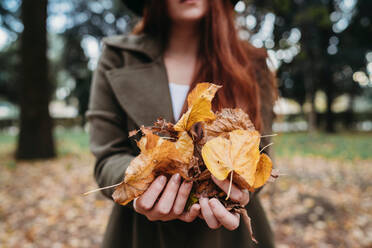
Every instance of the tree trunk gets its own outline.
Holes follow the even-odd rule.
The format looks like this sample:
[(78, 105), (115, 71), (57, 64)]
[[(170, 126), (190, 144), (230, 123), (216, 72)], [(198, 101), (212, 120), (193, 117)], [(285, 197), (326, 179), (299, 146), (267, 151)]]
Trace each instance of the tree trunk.
[(350, 91), (349, 96), (348, 108), (347, 108), (344, 121), (344, 125), (346, 129), (350, 130), (353, 128), (354, 120), (354, 111), (353, 109), (356, 92), (355, 94), (354, 86), (353, 89)]
[(51, 86), (48, 79), (47, 42), (46, 20), (47, 16), (47, 0), (23, 0), (21, 9), (24, 28), (21, 38), (21, 53), (22, 73), (20, 85), (20, 108), (21, 112), (20, 117), (20, 130), (16, 155), (18, 159), (50, 158), (55, 156), (55, 149), (52, 131), (53, 127), (52, 120), (49, 113), (49, 104), (51, 93)]
[(305, 75), (306, 98), (306, 101), (310, 103), (310, 110), (307, 117), (308, 123), (308, 131), (310, 132), (314, 132), (316, 129), (316, 120), (317, 120), (316, 116), (315, 101), (315, 97), (313, 77), (310, 75)]
[(332, 111), (332, 105), (334, 101), (335, 97), (333, 86), (334, 84), (333, 85), (332, 77), (330, 73), (325, 72), (322, 78), (325, 80), (327, 80), (325, 89), (325, 93), (327, 98), (327, 103), (326, 122), (326, 129), (325, 127), (326, 132), (330, 133), (334, 133), (335, 131), (335, 121), (334, 114)]

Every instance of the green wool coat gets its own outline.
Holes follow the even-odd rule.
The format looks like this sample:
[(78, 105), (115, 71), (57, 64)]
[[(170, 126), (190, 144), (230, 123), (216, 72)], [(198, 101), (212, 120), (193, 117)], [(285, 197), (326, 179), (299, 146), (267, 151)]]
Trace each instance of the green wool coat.
[[(159, 43), (155, 39), (144, 34), (140, 35), (129, 34), (104, 38), (102, 53), (92, 81), (90, 103), (86, 116), (89, 122), (90, 138), (90, 148), (96, 159), (94, 174), (99, 187), (103, 187), (119, 183), (123, 180), (124, 173), (130, 162), (140, 152), (134, 140), (128, 138), (128, 131), (138, 129), (140, 125), (151, 125), (159, 116), (175, 123), (173, 115), (167, 75)], [(235, 231), (228, 231), (222, 227), (216, 230), (209, 229), (205, 222), (198, 218), (193, 223), (186, 223), (177, 220), (168, 222), (156, 221), (151, 222), (144, 216), (135, 212), (131, 204), (126, 206), (114, 205), (104, 238), (102, 246), (106, 248), (125, 247), (141, 248), (148, 247), (160, 247), (165, 248), (176, 247), (211, 248), (236, 247), (260, 247), (269, 248), (274, 247), (272, 232), (258, 197), (255, 195), (247, 206), (248, 213), (252, 219), (254, 235), (259, 242), (259, 246), (253, 245), (248, 232), (243, 222)], [(273, 117), (272, 104), (274, 99), (268, 99), (268, 94), (261, 94), (267, 104), (262, 105), (262, 111), (264, 126), (264, 133), (271, 133), (271, 125)], [(263, 92), (270, 90), (265, 75), (257, 75)], [(113, 189), (103, 190), (104, 195), (111, 199)], [(264, 140), (263, 145), (269, 140)]]

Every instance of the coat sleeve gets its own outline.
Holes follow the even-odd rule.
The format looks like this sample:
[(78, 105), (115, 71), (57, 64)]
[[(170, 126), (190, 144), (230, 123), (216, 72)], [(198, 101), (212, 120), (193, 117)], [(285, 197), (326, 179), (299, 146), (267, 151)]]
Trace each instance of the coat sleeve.
[[(127, 120), (127, 116), (118, 103), (111, 88), (106, 76), (106, 72), (113, 68), (115, 64), (117, 64), (120, 59), (113, 49), (103, 44), (103, 50), (96, 69), (93, 76), (88, 110), (86, 116), (89, 124), (90, 148), (96, 159), (94, 170), (95, 178), (99, 187), (104, 187), (120, 183), (123, 179), (125, 171), (131, 161), (135, 156), (135, 151), (131, 148), (128, 136)], [(111, 199), (114, 188), (110, 188), (102, 191), (105, 196)]]

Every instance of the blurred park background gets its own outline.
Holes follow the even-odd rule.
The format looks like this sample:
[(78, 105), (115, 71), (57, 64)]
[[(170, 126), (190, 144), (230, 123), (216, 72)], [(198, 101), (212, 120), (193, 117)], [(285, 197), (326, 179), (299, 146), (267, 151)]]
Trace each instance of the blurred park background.
[[(263, 47), (268, 50), (270, 67), (278, 73), (280, 96), (275, 109), (277, 118), (272, 129), (279, 135), (274, 138), (275, 164), (282, 174), (276, 182), (268, 184), (260, 194), (276, 235), (278, 247), (372, 247), (372, 0), (251, 0), (238, 2), (235, 7), (237, 24), (241, 38), (248, 40), (256, 47)], [(82, 197), (81, 193), (96, 187), (92, 176), (94, 160), (89, 151), (89, 142), (84, 114), (87, 109), (92, 74), (100, 54), (100, 40), (105, 36), (128, 33), (139, 19), (118, 0), (1, 0), (0, 5), (0, 235), (0, 247), (98, 247), (103, 234), (112, 203), (99, 194)]]

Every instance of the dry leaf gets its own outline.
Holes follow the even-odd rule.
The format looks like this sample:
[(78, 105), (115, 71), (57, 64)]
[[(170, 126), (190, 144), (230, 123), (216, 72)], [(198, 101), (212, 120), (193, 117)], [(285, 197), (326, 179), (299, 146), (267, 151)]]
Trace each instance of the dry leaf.
[[(186, 210), (201, 197), (216, 197), (222, 202), (228, 211), (241, 214), (250, 232), (251, 238), (255, 241), (247, 212), (241, 205), (228, 199), (233, 182), (239, 187), (252, 191), (266, 183), (272, 174), (272, 162), (268, 156), (260, 153), (259, 146), (261, 137), (246, 113), (241, 109), (225, 108), (215, 114), (212, 110), (212, 100), (220, 86), (208, 83), (199, 83), (190, 93), (187, 98), (188, 110), (175, 125), (160, 118), (152, 126), (139, 128), (144, 135), (137, 143), (141, 153), (132, 160), (126, 171), (124, 181), (117, 186), (113, 195), (114, 200), (120, 204), (125, 205), (146, 191), (149, 186), (158, 175), (165, 175), (169, 176), (178, 173), (185, 179), (193, 181), (194, 185), (187, 204)], [(230, 173), (230, 186), (227, 193), (223, 192), (211, 179), (211, 173), (219, 180), (225, 180)], [(136, 135), (138, 131), (130, 131), (130, 136)], [(115, 187), (115, 184), (108, 187)], [(98, 190), (109, 188), (105, 187)]]
[(143, 193), (155, 178), (154, 169), (162, 163), (170, 163), (170, 160), (167, 155), (176, 149), (172, 142), (163, 139), (147, 130), (142, 130), (145, 134), (137, 144), (141, 151), (141, 154), (134, 158), (131, 162), (126, 171), (124, 181), (116, 189), (113, 195), (113, 199), (118, 203), (124, 205)]
[[(220, 136), (210, 140), (202, 147), (202, 157), (208, 169), (217, 179), (222, 180), (226, 179), (229, 173), (234, 171), (238, 174), (251, 186), (254, 184), (257, 165), (260, 157), (259, 151), (260, 135), (257, 131), (239, 130), (235, 130), (228, 133), (230, 137), (226, 138)], [(251, 190), (251, 188), (244, 187)]]
[(205, 98), (211, 102), (214, 97), (214, 96), (218, 89), (222, 87), (217, 85), (205, 82), (203, 83), (198, 83), (195, 87), (189, 94), (187, 98), (188, 105), (189, 107), (195, 104), (196, 101), (201, 98)]
[(239, 108), (235, 109), (228, 108), (224, 108), (216, 113), (216, 119), (209, 123), (204, 123), (203, 128), (204, 136), (203, 143), (204, 143), (211, 139), (211, 138), (226, 134), (227, 133), (234, 130), (239, 129), (254, 131), (255, 128), (248, 115), (248, 114)]
[(264, 153), (260, 155), (260, 159), (257, 165), (257, 167), (255, 175), (255, 181), (253, 186), (254, 188), (258, 188), (264, 185), (269, 178), (270, 178), (272, 170), (272, 162), (270, 158), (265, 154)]
[(216, 85), (208, 83), (202, 83), (197, 85), (189, 95), (188, 98), (188, 111), (182, 115), (179, 121), (175, 124), (174, 129), (177, 131), (188, 131), (191, 129), (192, 125), (198, 122), (203, 121), (209, 121), (215, 119), (215, 116), (212, 110), (211, 102), (214, 96), (217, 91), (221, 86)]
[(146, 190), (158, 174), (172, 174), (179, 173), (184, 178), (188, 178), (188, 164), (192, 156), (193, 146), (192, 139), (188, 136), (187, 132), (181, 133), (179, 140), (176, 142), (172, 142), (152, 133), (149, 129), (143, 128), (141, 130), (145, 135), (137, 142), (137, 146), (142, 150), (140, 154), (132, 160), (126, 171), (124, 180), (116, 189), (113, 195), (114, 200), (118, 203), (124, 205), (140, 195)]
[(189, 164), (191, 159), (193, 155), (194, 150), (194, 146), (192, 138), (190, 137), (186, 131), (183, 131), (182, 133), (181, 131), (178, 139), (175, 144), (176, 148), (180, 154), (183, 154), (182, 158), (181, 156), (182, 162)]

